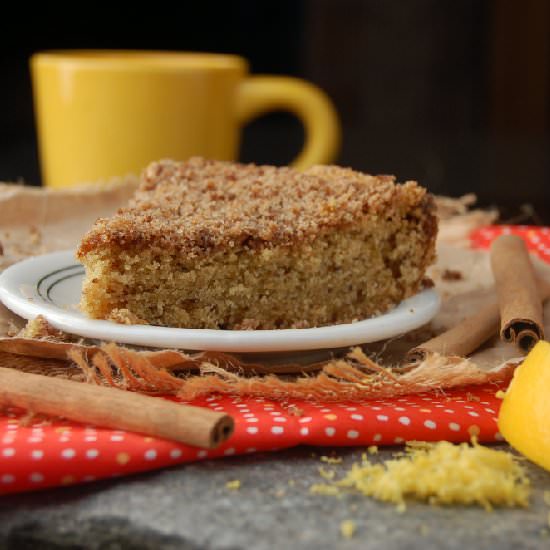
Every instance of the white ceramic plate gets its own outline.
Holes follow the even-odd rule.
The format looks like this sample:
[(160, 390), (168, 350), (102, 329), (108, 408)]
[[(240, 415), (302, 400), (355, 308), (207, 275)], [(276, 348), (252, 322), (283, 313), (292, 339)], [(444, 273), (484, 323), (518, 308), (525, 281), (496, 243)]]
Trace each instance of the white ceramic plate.
[(55, 328), (85, 337), (145, 346), (180, 349), (237, 352), (265, 352), (310, 350), (336, 348), (382, 340), (410, 331), (430, 321), (439, 309), (440, 301), (434, 289), (427, 289), (404, 301), (398, 307), (383, 315), (353, 323), (306, 329), (259, 330), (253, 331), (167, 328), (157, 326), (123, 325), (108, 321), (88, 319), (78, 309), (84, 270), (75, 260), (74, 251), (61, 251), (27, 259), (8, 268), (0, 276), (0, 300), (10, 309), (23, 318), (30, 319), (42, 314)]

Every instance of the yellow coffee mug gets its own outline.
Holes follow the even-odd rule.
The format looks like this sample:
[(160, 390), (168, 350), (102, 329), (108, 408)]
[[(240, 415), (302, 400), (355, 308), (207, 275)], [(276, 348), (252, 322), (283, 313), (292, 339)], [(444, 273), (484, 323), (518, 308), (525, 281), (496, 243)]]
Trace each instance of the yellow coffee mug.
[(82, 51), (39, 52), (30, 59), (43, 182), (48, 186), (62, 187), (140, 172), (149, 162), (163, 158), (184, 159), (196, 155), (222, 160), (235, 160), (238, 152), (241, 126), (254, 117), (269, 110), (287, 110), (297, 115), (304, 125), (306, 133), (305, 147), (293, 163), (301, 170), (313, 164), (333, 162), (339, 146), (340, 130), (338, 119), (330, 100), (320, 89), (300, 79), (275, 76), (249, 76), (247, 61), (238, 56), (199, 53), (139, 51)]

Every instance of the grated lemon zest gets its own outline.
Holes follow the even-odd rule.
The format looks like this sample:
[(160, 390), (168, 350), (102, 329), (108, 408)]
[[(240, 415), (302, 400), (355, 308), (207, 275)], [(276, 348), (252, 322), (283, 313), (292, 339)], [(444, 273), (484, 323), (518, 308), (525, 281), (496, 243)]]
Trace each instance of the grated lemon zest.
[(510, 453), (481, 446), (474, 440), (471, 446), (465, 443), (457, 445), (444, 441), (434, 444), (414, 441), (407, 445), (405, 456), (373, 465), (365, 455), (361, 464), (355, 463), (342, 479), (333, 481), (328, 485), (319, 484), (312, 487), (311, 491), (317, 494), (338, 495), (348, 489), (383, 501), (396, 503), (398, 511), (405, 511), (407, 497), (433, 504), (479, 504), (489, 512), (493, 506), (528, 506), (530, 483), (522, 464)]
[(340, 530), (342, 537), (346, 539), (350, 539), (353, 537), (356, 530), (356, 523), (351, 520), (345, 520), (341, 522), (340, 526)]
[(319, 467), (319, 473), (321, 477), (329, 481), (334, 479), (336, 472), (333, 470), (327, 470), (323, 467)]
[(341, 457), (337, 457), (321, 456), (320, 459), (323, 462), (329, 464), (338, 464), (342, 463), (343, 459)]

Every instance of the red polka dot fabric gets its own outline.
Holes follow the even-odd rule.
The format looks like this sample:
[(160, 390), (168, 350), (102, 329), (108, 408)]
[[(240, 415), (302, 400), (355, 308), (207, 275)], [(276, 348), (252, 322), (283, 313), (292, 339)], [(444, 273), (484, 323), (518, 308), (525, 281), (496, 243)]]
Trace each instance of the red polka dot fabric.
[[(336, 446), (396, 445), (408, 440), (434, 441), (443, 439), (456, 442), (467, 441), (475, 434), (482, 443), (502, 440), (496, 424), (500, 400), (494, 395), (501, 388), (493, 384), (433, 394), (422, 394), (391, 399), (344, 403), (312, 403), (298, 400), (282, 403), (256, 398), (246, 399), (215, 395), (193, 401), (192, 404), (231, 414), (236, 422), (235, 434), (221, 447), (214, 450), (205, 450), (124, 431), (107, 429), (65, 421), (26, 422), (25, 411), (11, 409), (0, 415), (0, 494), (41, 489), (121, 476), (187, 462), (261, 451), (274, 451), (299, 445)], [(546, 228), (508, 227), (485, 227), (473, 233), (472, 240), (475, 247), (485, 247), (502, 232), (519, 233), (543, 259), (550, 261), (550, 230)]]
[(529, 250), (534, 251), (543, 261), (550, 262), (550, 227), (523, 226), (515, 226), (502, 225), (498, 226), (490, 226), (479, 229), (472, 233), (471, 238), (473, 248), (488, 248), (493, 240), (497, 237), (503, 234), (513, 234), (521, 236), (524, 240)]
[(240, 399), (223, 396), (211, 396), (191, 403), (231, 414), (236, 422), (236, 432), (220, 449), (206, 450), (129, 432), (112, 430), (65, 421), (43, 422), (24, 425), (25, 411), (10, 410), (0, 421), (0, 492), (7, 493), (66, 485), (125, 475), (180, 463), (261, 451), (274, 451), (303, 444), (339, 446), (362, 445), (396, 445), (408, 440), (435, 440), (466, 441), (475, 433), (480, 440), (492, 442), (502, 439), (496, 428), (496, 418), (500, 400), (494, 396), (499, 386), (491, 385), (463, 391), (450, 391), (443, 396), (424, 394), (395, 399), (331, 404), (294, 401), (283, 404), (261, 399)]

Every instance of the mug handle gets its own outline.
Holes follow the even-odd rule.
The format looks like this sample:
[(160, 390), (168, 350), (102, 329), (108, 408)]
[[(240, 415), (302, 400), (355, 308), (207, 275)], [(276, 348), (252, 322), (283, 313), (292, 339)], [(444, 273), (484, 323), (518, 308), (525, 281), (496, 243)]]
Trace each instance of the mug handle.
[(252, 76), (243, 81), (238, 89), (237, 102), (237, 115), (242, 125), (255, 117), (268, 111), (281, 110), (289, 111), (297, 116), (304, 126), (306, 138), (304, 148), (291, 164), (297, 169), (302, 170), (316, 164), (329, 164), (334, 161), (339, 151), (341, 138), (341, 130), (338, 116), (328, 96), (319, 88), (303, 80), (290, 77), (268, 76)]

